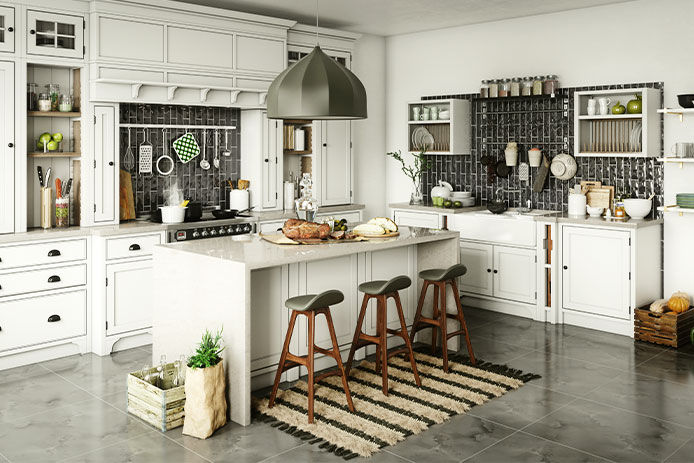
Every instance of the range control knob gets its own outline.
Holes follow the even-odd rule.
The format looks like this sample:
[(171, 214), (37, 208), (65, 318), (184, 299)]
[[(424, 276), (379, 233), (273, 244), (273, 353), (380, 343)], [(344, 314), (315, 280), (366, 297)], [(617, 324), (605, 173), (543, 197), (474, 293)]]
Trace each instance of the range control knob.
[(203, 230), (201, 234), (202, 237), (204, 238), (209, 236), (209, 231), (207, 230)]
[(250, 233), (252, 229), (252, 226), (250, 224), (247, 224), (243, 225), (243, 231), (247, 233)]
[(211, 229), (210, 234), (212, 236), (216, 236), (218, 233), (216, 229)]
[(225, 235), (226, 233), (226, 228), (222, 227), (220, 227), (219, 231), (219, 235)]
[(199, 238), (200, 236), (200, 235), (199, 231), (195, 230), (194, 232), (193, 230), (192, 237), (195, 238)]
[(233, 229), (231, 225), (230, 224), (227, 228), (227, 233), (229, 234), (233, 234)]

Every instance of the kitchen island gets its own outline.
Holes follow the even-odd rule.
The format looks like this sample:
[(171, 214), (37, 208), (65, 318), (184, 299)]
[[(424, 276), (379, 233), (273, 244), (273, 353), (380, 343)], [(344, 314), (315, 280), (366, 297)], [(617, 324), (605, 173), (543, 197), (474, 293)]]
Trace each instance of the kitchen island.
[[(330, 308), (338, 340), (343, 351), (349, 350), (363, 294), (358, 291), (358, 285), (364, 281), (389, 279), (403, 273), (412, 279), (414, 285), (400, 293), (408, 326), (412, 323), (421, 285), (416, 273), (422, 269), (446, 267), (459, 262), (458, 232), (402, 227), (398, 237), (357, 242), (314, 245), (273, 245), (256, 234), (168, 244), (155, 247), (154, 255), (155, 284), (158, 289), (153, 316), (153, 363), (158, 363), (162, 354), (170, 361), (191, 354), (205, 330), (215, 331), (223, 327), (224, 360), (228, 381), (227, 391), (231, 420), (245, 426), (251, 422), (251, 390), (269, 385), (277, 366), (289, 318), (283, 302), (290, 297), (333, 289), (344, 292), (345, 301)], [(305, 320), (301, 320), (292, 338), (291, 351), (303, 355), (307, 352)], [(323, 320), (319, 319), (316, 329), (316, 345), (329, 346), (329, 334)], [(373, 313), (367, 314), (364, 330), (371, 333), (375, 327), (375, 311), (372, 307)], [(334, 366), (332, 359), (316, 359), (316, 369)], [(388, 323), (395, 327), (398, 323), (396, 312), (389, 307)], [(297, 368), (284, 374), (287, 380), (298, 379)], [(455, 304), (449, 291), (448, 309), (453, 309)], [(425, 307), (430, 310), (432, 297), (428, 297)], [(454, 347), (457, 340), (451, 339), (448, 346)]]

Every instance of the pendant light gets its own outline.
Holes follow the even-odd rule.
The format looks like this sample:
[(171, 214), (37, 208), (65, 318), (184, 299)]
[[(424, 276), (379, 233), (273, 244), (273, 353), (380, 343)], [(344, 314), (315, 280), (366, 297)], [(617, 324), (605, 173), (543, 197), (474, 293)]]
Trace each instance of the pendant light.
[[(340, 120), (361, 119), (367, 118), (367, 100), (365, 88), (357, 76), (344, 66), (324, 53), (318, 43), (311, 53), (286, 69), (276, 77), (269, 88), (266, 101), (268, 118), (275, 119)], [(318, 38), (318, 18), (316, 1), (316, 35)]]

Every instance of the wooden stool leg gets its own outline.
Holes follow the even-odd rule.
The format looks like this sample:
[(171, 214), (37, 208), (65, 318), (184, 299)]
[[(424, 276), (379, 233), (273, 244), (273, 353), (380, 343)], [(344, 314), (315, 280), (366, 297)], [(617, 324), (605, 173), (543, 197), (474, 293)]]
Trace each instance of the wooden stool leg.
[(387, 337), (387, 321), (386, 317), (387, 311), (387, 303), (385, 295), (379, 295), (377, 299), (378, 301), (378, 316), (380, 323), (379, 333), (380, 343), (381, 370), (382, 376), (382, 386), (383, 394), (387, 396), (388, 394), (388, 360)]
[(457, 306), (459, 320), (461, 325), (461, 328), (464, 332), (466, 342), (471, 364), (476, 365), (476, 360), (473, 351), (469, 334), (465, 320), (463, 312), (462, 304), (460, 300), (460, 294), (458, 290), (457, 284), (455, 280), (451, 280), (450, 284), (454, 293)]
[[(439, 296), (440, 285), (438, 283), (434, 283), (434, 298), (432, 318), (435, 320), (439, 318), (440, 309)], [(437, 327), (433, 327), (432, 331), (432, 335), (431, 351), (432, 355), (436, 353), (437, 336), (438, 332), (436, 328)]]
[(352, 364), (359, 340), (363, 321), (365, 317), (367, 307), (369, 299), (369, 296), (365, 294), (358, 318), (353, 339), (348, 357), (346, 368), (346, 374), (348, 377), (352, 366)]
[(342, 382), (346, 397), (347, 402), (349, 409), (353, 412), (355, 411), (348, 385), (347, 376), (341, 360), (341, 356), (333, 324), (329, 308), (323, 312), (326, 318), (331, 339), (332, 340), (333, 350), (338, 369), (342, 377)]
[(422, 317), (422, 313), (423, 305), (425, 298), (427, 290), (430, 284), (428, 280), (424, 280), (420, 295), (419, 300), (411, 330), (410, 337), (410, 342), (414, 344), (414, 338), (417, 331), (420, 320)]
[[(381, 314), (380, 301), (380, 297), (376, 295), (377, 303), (377, 319), (376, 336), (380, 338), (380, 333), (382, 332), (383, 328), (381, 324), (381, 319), (380, 312)], [(380, 342), (376, 344), (375, 372), (376, 373), (382, 373), (381, 366), (381, 346)]]
[(446, 286), (445, 282), (438, 283), (438, 288), (440, 292), (440, 304), (441, 306), (439, 315), (440, 319), (440, 329), (441, 331), (442, 345), (443, 367), (445, 372), (448, 373), (448, 358), (447, 335), (447, 323), (446, 290)]
[(278, 367), (269, 402), (268, 407), (273, 408), (276, 395), (283, 371), (294, 327), (297, 316), (297, 312), (292, 311), (289, 324), (279, 362)]
[(309, 311), (308, 315), (308, 356), (307, 360), (308, 376), (308, 422), (313, 424), (314, 418), (314, 359), (315, 337), (315, 311)]
[(412, 368), (417, 386), (421, 386), (421, 382), (416, 365), (412, 345), (408, 336), (407, 335), (407, 329), (403, 311), (400, 298), (399, 297), (399, 293), (395, 292), (393, 297), (394, 297), (396, 305), (401, 327), (402, 336), (405, 342), (409, 355)]

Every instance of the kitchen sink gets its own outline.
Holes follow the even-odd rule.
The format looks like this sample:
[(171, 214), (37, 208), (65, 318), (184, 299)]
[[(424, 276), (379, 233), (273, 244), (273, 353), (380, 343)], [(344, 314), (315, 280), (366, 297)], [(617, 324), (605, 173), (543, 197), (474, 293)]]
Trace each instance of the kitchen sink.
[(499, 214), (494, 214), (488, 210), (484, 210), (476, 212), (475, 211), (475, 215), (487, 216), (518, 219), (532, 220), (536, 217), (541, 216), (548, 215), (553, 213), (553, 211), (548, 211), (537, 209), (532, 209), (526, 212), (522, 212), (516, 209), (511, 209)]
[(534, 209), (527, 212), (522, 212), (514, 208), (500, 214), (494, 214), (487, 210), (477, 211), (469, 213), (454, 214), (453, 228), (460, 233), (461, 239), (465, 239), (508, 244), (518, 246), (531, 247), (535, 246), (537, 225), (534, 218), (548, 215), (552, 215), (557, 212)]

